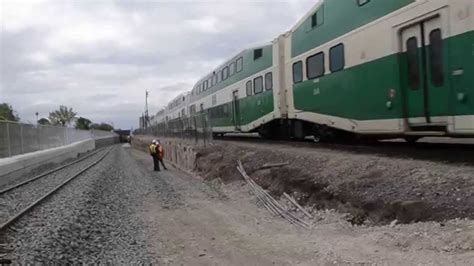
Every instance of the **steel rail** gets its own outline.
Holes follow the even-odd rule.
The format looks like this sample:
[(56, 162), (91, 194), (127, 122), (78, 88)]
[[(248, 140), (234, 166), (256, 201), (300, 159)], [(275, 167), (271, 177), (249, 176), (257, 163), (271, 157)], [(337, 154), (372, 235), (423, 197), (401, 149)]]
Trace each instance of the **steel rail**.
[(72, 165), (80, 162), (96, 154), (102, 150), (102, 149), (93, 152), (79, 159), (78, 159), (66, 164), (50, 170), (46, 172), (40, 174), (29, 179), (1, 190), (0, 191), (0, 195), (19, 187), (20, 187), (38, 179), (50, 174), (58, 171)]
[(0, 232), (4, 231), (7, 227), (27, 213), (29, 211), (53, 194), (58, 191), (64, 186), (75, 178), (77, 177), (92, 167), (97, 164), (105, 158), (113, 148), (114, 147), (112, 147), (104, 153), (101, 157), (78, 172), (59, 185), (37, 200), (23, 209), (8, 220), (2, 224), (0, 226)]

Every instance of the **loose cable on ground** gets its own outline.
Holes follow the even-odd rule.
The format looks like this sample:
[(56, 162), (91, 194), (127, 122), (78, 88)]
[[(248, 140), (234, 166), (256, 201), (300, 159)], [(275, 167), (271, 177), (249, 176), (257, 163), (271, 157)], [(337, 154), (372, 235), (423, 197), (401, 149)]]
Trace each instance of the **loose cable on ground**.
[(289, 222), (293, 224), (297, 225), (306, 229), (310, 229), (312, 227), (308, 223), (291, 213), (280, 205), (270, 194), (262, 188), (253, 180), (251, 178), (246, 172), (240, 160), (238, 160), (237, 163), (238, 164), (237, 169), (241, 174), (244, 179), (250, 186), (257, 197), (258, 203), (262, 205), (270, 212), (276, 215), (280, 216)]

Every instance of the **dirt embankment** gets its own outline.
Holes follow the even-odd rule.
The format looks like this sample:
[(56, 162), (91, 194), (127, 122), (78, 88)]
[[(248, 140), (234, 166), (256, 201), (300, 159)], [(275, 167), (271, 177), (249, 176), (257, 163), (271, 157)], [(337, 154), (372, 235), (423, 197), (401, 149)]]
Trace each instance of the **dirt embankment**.
[[(343, 151), (338, 151), (315, 147), (311, 148), (293, 147), (286, 145), (275, 145), (216, 141), (213, 145), (197, 148), (198, 153), (195, 171), (206, 179), (220, 179), (226, 183), (242, 179), (236, 168), (236, 161), (241, 159), (248, 173), (263, 187), (277, 197), (286, 192), (294, 195), (306, 207), (318, 209), (333, 209), (350, 214), (348, 219), (354, 224), (369, 223), (382, 224), (397, 220), (402, 223), (431, 220), (440, 221), (455, 218), (474, 218), (474, 165), (458, 165), (431, 161), (417, 160), (406, 158), (390, 158), (373, 155), (359, 154)], [(262, 170), (263, 165), (270, 163), (283, 163), (288, 161), (288, 165)]]

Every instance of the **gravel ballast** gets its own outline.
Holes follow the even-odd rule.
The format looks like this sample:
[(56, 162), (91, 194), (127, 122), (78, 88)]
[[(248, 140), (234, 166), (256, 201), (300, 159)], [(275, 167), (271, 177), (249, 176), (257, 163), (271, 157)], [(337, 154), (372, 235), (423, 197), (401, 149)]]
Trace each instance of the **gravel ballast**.
[(146, 232), (140, 219), (134, 213), (137, 206), (141, 204), (142, 196), (151, 192), (150, 178), (130, 175), (127, 169), (131, 167), (136, 168), (132, 161), (122, 154), (124, 150), (117, 147), (100, 163), (73, 181), (46, 202), (28, 214), (10, 228), (5, 236), (9, 246), (6, 258), (12, 259), (16, 263), (27, 263), (36, 262), (65, 264), (66, 263), (118, 263), (122, 264), (151, 263), (155, 262), (152, 255), (147, 252)]
[(95, 161), (105, 154), (106, 150), (103, 150), (81, 161), (54, 172), (8, 191), (0, 195), (0, 224), (3, 223), (14, 215), (46, 194), (67, 180), (75, 174)]

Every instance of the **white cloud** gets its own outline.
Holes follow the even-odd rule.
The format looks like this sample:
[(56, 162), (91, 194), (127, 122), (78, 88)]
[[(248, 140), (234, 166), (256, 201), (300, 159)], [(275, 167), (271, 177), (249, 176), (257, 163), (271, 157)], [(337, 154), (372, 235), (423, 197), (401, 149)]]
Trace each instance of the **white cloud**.
[(144, 90), (149, 89), (151, 112), (156, 111), (179, 93), (189, 90), (198, 79), (228, 58), (251, 44), (269, 41), (290, 28), (314, 4), (314, 0), (262, 1), (237, 1), (233, 0), (209, 1), (157, 1), (87, 0), (83, 1), (49, 0), (2, 0), (0, 4), (1, 33), (0, 38), (0, 102), (6, 101), (12, 104), (24, 121), (33, 121), (36, 110), (44, 116), (62, 103), (72, 107), (82, 115), (97, 121), (114, 121), (115, 125), (124, 128), (137, 125), (138, 117), (144, 110)]

